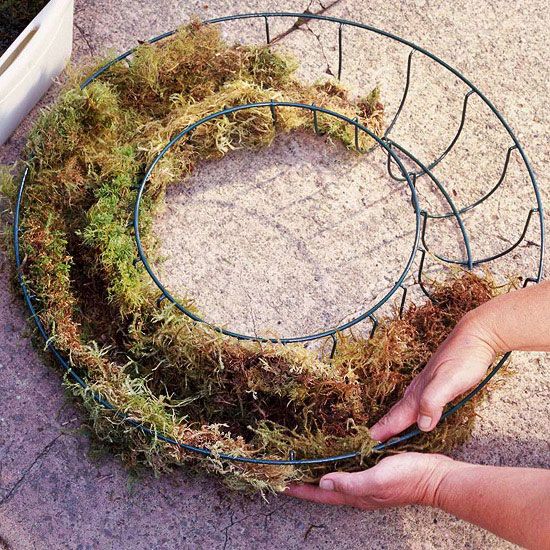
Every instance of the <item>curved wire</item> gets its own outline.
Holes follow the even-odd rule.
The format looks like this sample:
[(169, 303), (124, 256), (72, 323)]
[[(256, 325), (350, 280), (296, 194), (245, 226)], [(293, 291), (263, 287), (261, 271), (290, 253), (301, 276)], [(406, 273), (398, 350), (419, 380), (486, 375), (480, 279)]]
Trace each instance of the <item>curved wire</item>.
[[(390, 147), (395, 147), (420, 167), (422, 172), (427, 174), (439, 190), (451, 208), (452, 212), (456, 219), (463, 238), (464, 244), (466, 250), (467, 258), (463, 265), (467, 265), (470, 270), (473, 266), (470, 240), (462, 218), (452, 198), (438, 179), (429, 168), (424, 165), (416, 156), (399, 144), (386, 138), (385, 140)], [(392, 173), (390, 168), (391, 164), (390, 157), (388, 156), (387, 168), (389, 173), (392, 178), (396, 179)], [(422, 209), (421, 214), (424, 218), (423, 230), (425, 231), (425, 211)], [(414, 181), (416, 181), (416, 173), (413, 172)], [(422, 241), (426, 249), (423, 239)]]
[(395, 125), (404, 107), (407, 98), (410, 85), (411, 77), (412, 57), (416, 49), (412, 49), (408, 56), (407, 63), (406, 76), (406, 80), (402, 97), (400, 103), (396, 112), (394, 116), (384, 132), (384, 137), (387, 137), (390, 133)]
[[(474, 93), (474, 90), (470, 90), (465, 95), (460, 123), (456, 133), (450, 143), (440, 155), (423, 169), (417, 172), (409, 173), (409, 175), (413, 175), (417, 177), (420, 177), (424, 175), (429, 171), (433, 170), (447, 155), (452, 149), (458, 140), (462, 132), (465, 123), (467, 106), (469, 97)], [(400, 181), (405, 181), (401, 178), (394, 178)]]
[(422, 243), (426, 251), (428, 252), (438, 259), (446, 263), (450, 264), (466, 266), (471, 269), (472, 266), (477, 266), (500, 258), (511, 252), (521, 244), (525, 237), (533, 214), (538, 212), (538, 208), (533, 208), (529, 210), (524, 227), (520, 236), (513, 244), (503, 251), (494, 255), (480, 259), (474, 260), (470, 263), (468, 263), (463, 260), (458, 260), (447, 258), (430, 251), (425, 241), (426, 228), (428, 217), (426, 212), (422, 210), (421, 214), (423, 218), (422, 234)]
[[(504, 165), (499, 179), (495, 185), (483, 196), (474, 202), (458, 210), (460, 214), (466, 213), (481, 204), (487, 199), (492, 196), (501, 185), (505, 178), (510, 160), (512, 151), (518, 148), (515, 144), (508, 148), (505, 159)], [(433, 214), (427, 213), (427, 217), (431, 219), (442, 219), (451, 217), (455, 214), (452, 211), (444, 214)]]

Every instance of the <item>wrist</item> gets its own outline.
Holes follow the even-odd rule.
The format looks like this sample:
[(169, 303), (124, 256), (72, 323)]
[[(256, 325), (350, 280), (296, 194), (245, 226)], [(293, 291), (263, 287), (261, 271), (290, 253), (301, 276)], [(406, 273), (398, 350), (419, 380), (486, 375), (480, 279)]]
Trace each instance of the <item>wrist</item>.
[(452, 492), (454, 474), (465, 464), (454, 460), (444, 455), (432, 454), (430, 457), (430, 462), (429, 466), (426, 470), (422, 485), (423, 489), (419, 493), (413, 504), (418, 504), (438, 508), (442, 507), (450, 490)]
[(462, 333), (469, 335), (479, 344), (481, 344), (486, 348), (487, 352), (493, 356), (493, 360), (496, 356), (510, 351), (507, 345), (499, 335), (498, 324), (490, 313), (484, 306), (480, 306), (464, 315), (458, 324)]
[(459, 461), (452, 460), (442, 466), (438, 476), (434, 481), (434, 485), (432, 489), (431, 499), (428, 505), (432, 507), (448, 511), (453, 509), (453, 499), (461, 499), (464, 483), (464, 479), (470, 476), (470, 470), (473, 470), (480, 466)]

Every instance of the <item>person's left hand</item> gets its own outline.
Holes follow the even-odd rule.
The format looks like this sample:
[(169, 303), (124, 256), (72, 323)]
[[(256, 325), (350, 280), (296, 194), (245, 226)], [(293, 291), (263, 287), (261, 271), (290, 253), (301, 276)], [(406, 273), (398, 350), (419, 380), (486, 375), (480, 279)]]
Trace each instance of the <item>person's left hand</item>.
[(364, 510), (413, 504), (437, 505), (438, 488), (445, 476), (456, 462), (443, 455), (410, 452), (386, 457), (375, 466), (364, 471), (353, 473), (337, 472), (328, 474), (321, 478), (319, 485), (307, 484), (296, 484), (289, 487), (285, 493), (291, 496), (325, 504), (353, 506)]

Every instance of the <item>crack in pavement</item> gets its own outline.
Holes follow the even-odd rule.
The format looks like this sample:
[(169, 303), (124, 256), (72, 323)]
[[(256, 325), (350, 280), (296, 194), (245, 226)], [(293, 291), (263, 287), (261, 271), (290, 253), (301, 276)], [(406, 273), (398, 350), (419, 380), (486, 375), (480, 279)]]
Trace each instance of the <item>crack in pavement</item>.
[(268, 527), (268, 523), (271, 518), (272, 515), (278, 512), (284, 508), (285, 504), (281, 504), (281, 505), (266, 513), (263, 513), (264, 517), (264, 529), (268, 530), (267, 529)]
[[(290, 28), (276, 36), (271, 40), (271, 44), (272, 44), (282, 39), (295, 31), (300, 29), (303, 25), (307, 25), (307, 23), (312, 20), (306, 16), (298, 18), (295, 22)], [(303, 13), (305, 14), (318, 15), (322, 15), (331, 8), (343, 1), (341, 0), (334, 0), (325, 6), (320, 1), (321, 9), (313, 12), (309, 10), (313, 2), (312, 0), (308, 6)]]
[(15, 483), (5, 496), (0, 500), (0, 506), (3, 506), (16, 492), (19, 488), (24, 482), (27, 476), (38, 462), (45, 457), (60, 437), (64, 435), (63, 433), (59, 433), (56, 437), (49, 442), (35, 458), (32, 462), (23, 472), (19, 479)]
[[(228, 532), (231, 527), (237, 523), (234, 518), (234, 514), (232, 511), (231, 514), (230, 524), (224, 528), (223, 528), (225, 539), (224, 538), (223, 550), (226, 550), (229, 540), (229, 532)], [(242, 521), (243, 517), (240, 521)]]
[(326, 65), (325, 73), (333, 77), (335, 76), (331, 68), (330, 63), (326, 54), (325, 50), (324, 45), (319, 35), (315, 33), (307, 23), (303, 27), (314, 36), (318, 43), (320, 47), (321, 53)]
[(239, 519), (235, 519), (235, 514), (231, 511), (231, 517), (229, 525), (223, 528), (225, 539), (224, 538), (223, 550), (226, 550), (229, 543), (229, 530), (236, 525), (241, 523), (250, 518), (256, 515), (264, 515), (264, 528), (267, 529), (267, 524), (272, 515), (276, 513), (281, 510), (285, 506), (282, 503), (281, 505), (268, 512), (263, 512), (259, 511), (246, 514)]
[(87, 46), (89, 50), (91, 55), (95, 55), (96, 54), (95, 49), (92, 45), (87, 35), (81, 27), (75, 20), (73, 23), (75, 28), (79, 31), (80, 34)]

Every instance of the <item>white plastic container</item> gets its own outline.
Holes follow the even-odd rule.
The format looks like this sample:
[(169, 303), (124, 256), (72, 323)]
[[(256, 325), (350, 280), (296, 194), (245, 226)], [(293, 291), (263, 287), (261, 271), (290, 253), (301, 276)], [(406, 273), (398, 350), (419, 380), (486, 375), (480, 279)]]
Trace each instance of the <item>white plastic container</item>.
[(51, 0), (10, 46), (0, 58), (0, 145), (4, 143), (22, 120), (40, 99), (63, 69), (70, 57), (72, 49), (74, 0)]

